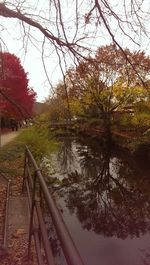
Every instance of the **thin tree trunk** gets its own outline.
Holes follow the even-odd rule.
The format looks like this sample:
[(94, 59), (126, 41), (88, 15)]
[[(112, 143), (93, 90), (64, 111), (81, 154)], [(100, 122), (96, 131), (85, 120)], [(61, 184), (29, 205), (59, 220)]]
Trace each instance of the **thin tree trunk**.
[(112, 139), (111, 124), (111, 113), (109, 112), (104, 112), (103, 115), (104, 129), (104, 134), (106, 135), (104, 135), (106, 139), (108, 142), (109, 143), (111, 143)]

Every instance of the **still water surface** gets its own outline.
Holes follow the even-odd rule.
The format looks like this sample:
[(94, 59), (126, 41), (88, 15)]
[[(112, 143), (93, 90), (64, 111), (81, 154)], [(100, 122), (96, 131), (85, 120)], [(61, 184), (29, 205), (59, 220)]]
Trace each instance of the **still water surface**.
[[(102, 147), (98, 142), (94, 142), (78, 139), (68, 138), (62, 140), (61, 146), (57, 154), (52, 155), (51, 160), (52, 161), (49, 165), (49, 174), (50, 188), (56, 200), (75, 243), (83, 259), (85, 265), (150, 265), (150, 167), (146, 161), (143, 161), (142, 156), (138, 161), (117, 151)], [(60, 256), (59, 248), (55, 241), (55, 248), (58, 264), (66, 264)]]

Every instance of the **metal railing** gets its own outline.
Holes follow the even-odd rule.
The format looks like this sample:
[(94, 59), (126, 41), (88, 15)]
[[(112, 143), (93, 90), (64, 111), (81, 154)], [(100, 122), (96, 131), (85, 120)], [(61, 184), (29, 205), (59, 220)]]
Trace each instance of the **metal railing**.
[(34, 236), (35, 245), (37, 256), (38, 264), (41, 265), (45, 264), (43, 258), (43, 250), (45, 254), (46, 264), (49, 265), (54, 265), (55, 261), (52, 250), (50, 240), (49, 242), (48, 233), (42, 212), (40, 198), (45, 201), (52, 220), (59, 240), (67, 263), (69, 265), (83, 265), (83, 262), (79, 253), (64, 222), (60, 213), (56, 206), (48, 188), (40, 170), (37, 165), (36, 161), (26, 145), (25, 156), (24, 173), (23, 184), (23, 188), (27, 187), (26, 188), (28, 196), (30, 212), (30, 223), (29, 234), (28, 253), (29, 256), (30, 254), (32, 235)]

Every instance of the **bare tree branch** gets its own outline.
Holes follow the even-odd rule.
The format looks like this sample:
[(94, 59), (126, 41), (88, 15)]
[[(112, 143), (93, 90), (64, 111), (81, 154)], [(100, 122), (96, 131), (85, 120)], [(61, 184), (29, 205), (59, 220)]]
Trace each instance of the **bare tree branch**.
[(95, 0), (95, 6), (98, 10), (102, 20), (106, 28), (112, 39), (112, 40), (122, 52), (126, 60), (131, 66), (134, 70), (139, 79), (144, 87), (147, 88), (146, 84), (145, 83), (136, 69), (136, 67), (134, 66), (124, 50), (116, 39), (111, 30), (104, 16), (100, 6), (99, 3), (99, 1), (97, 0)]
[[(41, 26), (40, 23), (34, 21), (28, 17), (24, 15), (20, 12), (18, 12), (11, 10), (4, 5), (6, 4), (0, 3), (0, 16), (12, 18), (16, 18), (26, 23), (31, 26), (36, 28), (41, 32), (43, 33), (45, 37), (49, 39), (51, 41), (59, 45), (59, 46), (63, 46), (68, 48), (75, 54), (76, 52), (73, 47), (76, 45), (73, 43), (66, 42), (55, 36), (47, 29)], [(78, 52), (77, 53), (78, 55)]]

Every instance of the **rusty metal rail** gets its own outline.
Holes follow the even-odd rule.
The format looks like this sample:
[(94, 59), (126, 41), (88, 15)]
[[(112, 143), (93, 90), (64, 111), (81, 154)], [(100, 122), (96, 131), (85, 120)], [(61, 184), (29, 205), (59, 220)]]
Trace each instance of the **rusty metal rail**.
[(51, 244), (48, 237), (48, 232), (44, 220), (41, 208), (41, 201), (40, 203), (41, 194), (48, 208), (51, 217), (59, 240), (67, 263), (69, 265), (83, 265), (83, 262), (79, 253), (64, 222), (62, 217), (59, 211), (56, 206), (48, 188), (40, 170), (37, 165), (36, 161), (26, 145), (25, 154), (24, 174), (23, 181), (23, 188), (27, 187), (26, 188), (28, 196), (29, 201), (30, 215), (29, 242), (28, 249), (28, 254), (30, 254), (32, 235), (34, 236), (35, 245), (37, 254), (38, 264), (41, 265), (45, 264), (43, 258), (43, 250), (44, 250), (46, 262), (47, 265), (55, 265), (55, 261), (51, 247)]

